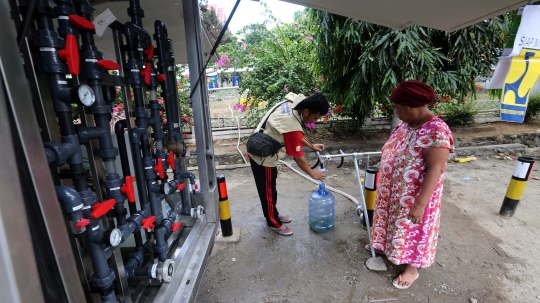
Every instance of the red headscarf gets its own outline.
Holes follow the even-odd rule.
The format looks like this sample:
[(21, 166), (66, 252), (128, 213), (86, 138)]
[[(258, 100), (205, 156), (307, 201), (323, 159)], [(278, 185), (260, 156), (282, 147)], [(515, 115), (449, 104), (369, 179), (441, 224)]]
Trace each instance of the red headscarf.
[(435, 100), (435, 94), (434, 89), (420, 81), (414, 80), (410, 80), (401, 83), (394, 89), (392, 93), (390, 98), (392, 103), (400, 104), (414, 108), (423, 106), (427, 105)]

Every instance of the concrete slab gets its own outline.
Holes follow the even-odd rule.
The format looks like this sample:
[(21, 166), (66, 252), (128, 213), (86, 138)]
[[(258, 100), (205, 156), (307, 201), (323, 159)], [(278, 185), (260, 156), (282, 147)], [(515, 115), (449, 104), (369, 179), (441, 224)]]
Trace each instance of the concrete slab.
[(221, 228), (218, 228), (217, 231), (216, 235), (215, 242), (220, 243), (237, 243), (240, 241), (241, 237), (241, 228), (237, 226), (233, 226), (233, 233), (232, 235), (227, 237), (223, 237), (223, 235), (221, 232)]
[[(403, 270), (403, 266), (395, 266), (386, 260), (388, 272), (371, 272), (363, 263), (372, 256), (364, 250), (368, 234), (362, 228), (352, 202), (336, 194), (336, 224), (333, 230), (322, 235), (309, 230), (307, 214), (308, 197), (314, 185), (284, 166), (279, 169), (277, 184), (278, 194), (277, 207), (280, 212), (291, 217), (293, 221), (287, 225), (293, 229), (295, 235), (288, 237), (280, 236), (266, 226), (250, 169), (242, 168), (227, 172), (227, 181), (233, 225), (240, 228), (242, 239), (235, 244), (216, 242), (203, 279), (196, 302), (299, 302), (360, 302), (364, 303), (393, 298), (402, 303), (417, 302), (469, 302), (471, 298), (483, 303), (500, 302), (536, 302), (540, 292), (535, 285), (540, 285), (540, 265), (536, 257), (540, 248), (538, 238), (540, 205), (537, 200), (540, 193), (539, 181), (532, 178), (540, 175), (538, 168), (533, 172), (513, 218), (500, 218), (498, 213), (516, 162), (481, 158), (476, 161), (464, 163), (449, 163), (445, 180), (440, 234), (435, 262), (432, 266), (421, 270), (419, 278), (409, 290), (396, 290), (390, 282)], [(342, 169), (330, 168), (327, 183), (358, 198), (358, 188), (355, 182), (354, 167), (346, 163)]]

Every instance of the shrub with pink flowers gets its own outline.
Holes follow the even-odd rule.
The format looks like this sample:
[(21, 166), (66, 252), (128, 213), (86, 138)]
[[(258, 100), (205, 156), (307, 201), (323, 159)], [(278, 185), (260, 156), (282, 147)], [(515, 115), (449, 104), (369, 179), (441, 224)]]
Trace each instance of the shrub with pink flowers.
[[(314, 33), (309, 30), (305, 14), (298, 14), (294, 24), (285, 24), (278, 21), (266, 9), (268, 20), (274, 20), (276, 26), (270, 29), (263, 24), (252, 24), (245, 27), (239, 32), (240, 39), (235, 43), (230, 43), (219, 48), (220, 54), (226, 54), (226, 59), (222, 57), (216, 65), (221, 67), (225, 62), (230, 62), (230, 67), (238, 69), (247, 68), (248, 72), (243, 73), (240, 88), (245, 100), (259, 100), (254, 104), (236, 104), (234, 109), (246, 113), (247, 123), (252, 125), (256, 124), (267, 109), (283, 99), (288, 92), (300, 93), (306, 96), (318, 91), (321, 86), (321, 81), (314, 72), (316, 64), (315, 60)], [(262, 1), (261, 5), (266, 6)]]
[(224, 54), (225, 55), (221, 55), (220, 59), (215, 64), (217, 67), (222, 68), (227, 68), (231, 66), (231, 61), (228, 56)]
[(233, 105), (233, 110), (239, 111), (243, 112), (242, 113), (246, 111), (246, 106), (242, 105), (244, 104), (237, 103)]

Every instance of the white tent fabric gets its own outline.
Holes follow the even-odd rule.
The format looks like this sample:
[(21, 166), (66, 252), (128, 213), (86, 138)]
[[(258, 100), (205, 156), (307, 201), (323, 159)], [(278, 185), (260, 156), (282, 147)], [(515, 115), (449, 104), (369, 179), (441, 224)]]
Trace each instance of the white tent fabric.
[[(317, 9), (397, 29), (404, 29), (412, 25), (419, 25), (441, 30), (454, 31), (507, 12), (527, 4), (526, 0), (419, 0), (283, 0), (283, 1)], [(177, 63), (187, 63), (183, 12), (181, 0), (154, 0), (140, 2), (145, 14), (143, 21), (145, 29), (153, 36), (153, 22), (158, 19), (164, 22), (168, 29), (169, 38), (172, 39)], [(96, 10), (95, 14), (97, 15), (109, 8), (120, 23), (131, 21), (127, 14), (128, 1), (118, 1), (110, 2), (99, 0), (94, 0), (90, 2)], [(115, 60), (114, 49), (111, 31), (107, 30), (102, 38), (96, 39), (96, 43), (107, 59)], [(208, 54), (212, 47), (212, 42), (205, 35), (204, 44), (204, 53)], [(236, 15), (232, 18), (241, 18), (242, 16)], [(212, 61), (217, 61), (216, 56)]]
[(529, 1), (506, 0), (401, 0), (304, 0), (282, 0), (287, 2), (317, 9), (396, 29), (404, 29), (412, 25), (418, 25), (446, 31), (454, 31), (502, 14), (527, 4)]

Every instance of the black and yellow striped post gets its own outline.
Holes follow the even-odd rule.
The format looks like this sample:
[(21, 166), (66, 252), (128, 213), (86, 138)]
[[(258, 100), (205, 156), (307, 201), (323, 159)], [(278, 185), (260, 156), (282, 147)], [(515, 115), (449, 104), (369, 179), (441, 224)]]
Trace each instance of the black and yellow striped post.
[(500, 210), (499, 215), (506, 217), (512, 217), (518, 205), (530, 175), (533, 169), (534, 163), (534, 159), (527, 157), (519, 157), (517, 162), (504, 199)]
[[(366, 170), (364, 185), (364, 191), (365, 203), (367, 211), (369, 221), (371, 226), (373, 225), (373, 215), (375, 203), (377, 184), (378, 186), (378, 180), (379, 174), (378, 176), (379, 169), (376, 167), (368, 167)], [(362, 218), (362, 224), (364, 229), (367, 229), (365, 218)]]
[(219, 200), (220, 222), (222, 234), (223, 237), (227, 237), (233, 235), (233, 232), (231, 218), (227, 189), (226, 185), (225, 176), (222, 174), (218, 174), (217, 177)]

